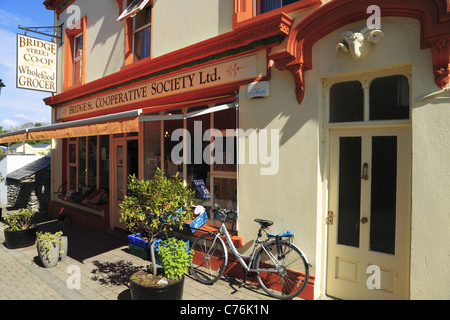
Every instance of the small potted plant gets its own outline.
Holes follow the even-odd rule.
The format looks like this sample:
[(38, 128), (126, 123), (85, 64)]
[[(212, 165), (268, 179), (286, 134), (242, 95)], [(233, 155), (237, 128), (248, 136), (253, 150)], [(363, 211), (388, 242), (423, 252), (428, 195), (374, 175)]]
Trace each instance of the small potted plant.
[[(183, 223), (192, 216), (192, 208), (194, 196), (194, 191), (184, 186), (183, 181), (178, 178), (178, 173), (173, 177), (166, 177), (164, 173), (158, 168), (154, 178), (149, 180), (139, 180), (133, 175), (129, 176), (127, 188), (128, 192), (120, 206), (121, 210), (121, 222), (125, 223), (129, 231), (133, 233), (142, 232), (148, 237), (151, 261), (151, 273), (147, 273), (150, 277), (157, 278), (157, 268), (158, 268), (155, 257), (155, 241), (161, 242), (161, 238), (168, 238), (170, 232), (174, 229), (183, 229)], [(168, 286), (162, 280), (160, 287)], [(150, 284), (155, 281), (149, 281)], [(158, 247), (162, 248), (162, 244)]]
[(34, 244), (36, 240), (36, 236), (37, 226), (32, 223), (35, 213), (31, 208), (26, 209), (20, 209), (19, 211), (4, 217), (4, 221), (6, 225), (4, 230), (5, 242), (7, 248), (12, 249), (20, 248), (30, 246)]
[(38, 255), (44, 267), (49, 268), (55, 267), (60, 259), (60, 255), (65, 254), (64, 250), (68, 250), (64, 246), (62, 233), (63, 232), (59, 231), (55, 233), (47, 232), (37, 232), (37, 247)]
[(156, 276), (147, 271), (139, 271), (130, 277), (130, 286), (131, 296), (133, 300), (182, 300), (184, 284), (184, 273), (188, 270), (193, 258), (193, 250), (188, 248), (188, 244), (182, 240), (172, 237), (160, 242), (159, 249), (159, 254), (161, 258), (161, 266), (162, 272)]

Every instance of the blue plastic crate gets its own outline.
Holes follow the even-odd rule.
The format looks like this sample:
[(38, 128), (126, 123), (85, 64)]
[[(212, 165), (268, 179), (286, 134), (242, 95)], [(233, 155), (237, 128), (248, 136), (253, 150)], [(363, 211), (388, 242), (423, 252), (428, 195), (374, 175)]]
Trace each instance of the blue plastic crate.
[(189, 222), (185, 222), (183, 225), (183, 231), (187, 231), (193, 233), (194, 233), (206, 223), (208, 219), (208, 215), (206, 211), (203, 211), (202, 213), (197, 216), (194, 220), (188, 223)]
[(147, 234), (145, 233), (135, 233), (137, 234), (128, 235), (128, 239), (130, 244), (146, 249), (150, 249), (150, 245), (148, 240), (144, 240), (143, 238), (147, 237)]

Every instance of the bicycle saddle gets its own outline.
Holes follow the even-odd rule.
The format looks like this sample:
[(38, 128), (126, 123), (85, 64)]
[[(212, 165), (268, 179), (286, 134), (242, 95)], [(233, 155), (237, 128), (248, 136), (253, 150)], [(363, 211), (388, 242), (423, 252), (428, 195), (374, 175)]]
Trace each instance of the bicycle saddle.
[(254, 221), (260, 224), (262, 228), (266, 228), (274, 224), (273, 223), (273, 222), (269, 220), (259, 219), (254, 219)]

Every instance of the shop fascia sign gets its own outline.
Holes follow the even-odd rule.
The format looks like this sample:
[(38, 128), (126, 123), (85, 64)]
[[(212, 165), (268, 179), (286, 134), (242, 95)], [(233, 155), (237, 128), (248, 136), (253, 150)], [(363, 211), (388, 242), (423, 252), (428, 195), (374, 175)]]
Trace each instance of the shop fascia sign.
[(57, 43), (46, 41), (28, 36), (17, 34), (17, 54), (16, 77), (16, 88), (35, 90), (55, 93), (56, 89), (57, 47)]
[(69, 117), (77, 116), (93, 112), (122, 106), (133, 103), (141, 102), (181, 93), (208, 88), (235, 82), (247, 79), (253, 79), (257, 77), (256, 62), (256, 55), (251, 55), (217, 64), (162, 78), (108, 93), (96, 96), (82, 101), (59, 107), (57, 111), (57, 119), (60, 120)]

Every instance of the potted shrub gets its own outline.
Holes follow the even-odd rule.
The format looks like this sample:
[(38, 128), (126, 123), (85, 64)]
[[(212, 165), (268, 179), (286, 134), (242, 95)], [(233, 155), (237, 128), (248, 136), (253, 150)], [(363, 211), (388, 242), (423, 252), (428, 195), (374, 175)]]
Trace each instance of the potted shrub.
[(171, 237), (161, 242), (159, 246), (159, 254), (161, 258), (161, 262), (162, 272), (156, 276), (147, 271), (139, 271), (130, 277), (130, 286), (131, 296), (133, 300), (182, 300), (184, 284), (184, 273), (188, 270), (193, 258), (193, 250), (188, 248), (187, 242)]
[(39, 257), (44, 267), (51, 268), (56, 266), (62, 254), (65, 254), (64, 249), (64, 245), (62, 233), (61, 231), (55, 233), (45, 232), (37, 232), (37, 241), (36, 245)]
[[(184, 186), (183, 181), (178, 178), (178, 173), (173, 177), (166, 177), (162, 171), (158, 168), (154, 178), (149, 180), (138, 180), (135, 175), (129, 175), (127, 194), (120, 205), (121, 211), (121, 222), (125, 223), (128, 230), (134, 233), (140, 232), (145, 234), (148, 238), (150, 250), (152, 272), (147, 275), (157, 278), (157, 265), (155, 257), (154, 241), (166, 238), (173, 229), (183, 229), (183, 223), (192, 216), (192, 208), (194, 196), (194, 191)], [(167, 286), (167, 284), (160, 282), (160, 286)]]
[(5, 242), (7, 248), (12, 249), (20, 248), (30, 246), (34, 244), (36, 240), (36, 236), (37, 226), (32, 223), (35, 213), (31, 208), (26, 209), (20, 209), (19, 211), (4, 217), (4, 221), (6, 225), (4, 230)]

